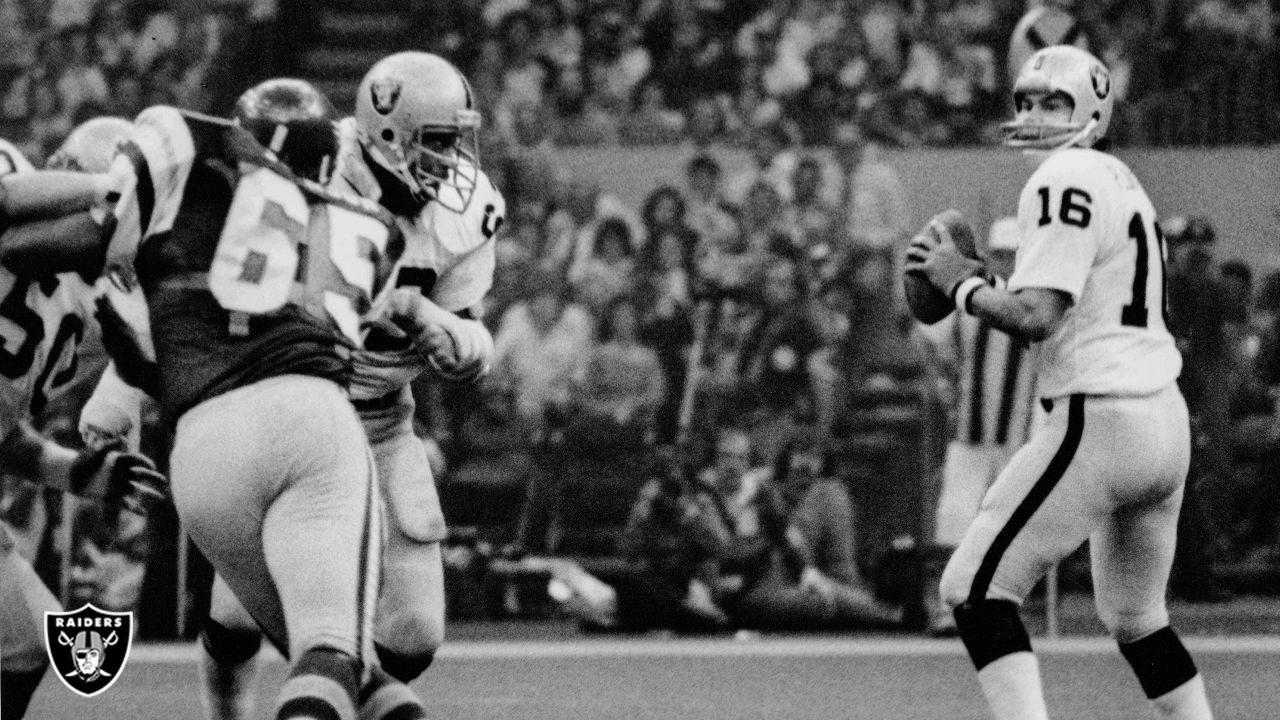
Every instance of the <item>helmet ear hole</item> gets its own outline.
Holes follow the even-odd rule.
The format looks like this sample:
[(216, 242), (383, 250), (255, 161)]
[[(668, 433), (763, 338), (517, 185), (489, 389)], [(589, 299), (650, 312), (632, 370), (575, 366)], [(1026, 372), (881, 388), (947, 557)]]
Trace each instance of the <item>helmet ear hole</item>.
[(383, 141), (390, 143), (395, 141), (396, 134), (393, 129), (389, 128), (384, 128), (380, 134)]

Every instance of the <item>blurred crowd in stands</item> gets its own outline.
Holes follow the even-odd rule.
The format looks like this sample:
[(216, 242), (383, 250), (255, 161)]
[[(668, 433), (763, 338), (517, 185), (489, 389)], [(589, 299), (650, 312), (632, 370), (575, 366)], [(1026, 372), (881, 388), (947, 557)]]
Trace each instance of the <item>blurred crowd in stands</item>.
[[(1279, 127), (1274, 12), (1266, 0), (1083, 3), (968, 0), (908, 3), (823, 0), (415, 0), (406, 11), (409, 44), (445, 54), (466, 69), (487, 118), (484, 167), (509, 200), (487, 312), (497, 351), (493, 372), (478, 388), (454, 388), (425, 377), (416, 383), (422, 434), (439, 449), (438, 484), (458, 544), (447, 554), (454, 610), (468, 602), (457, 595), (486, 563), (547, 554), (622, 558), (623, 566), (552, 567), (566, 605), (578, 604), (596, 627), (881, 626), (913, 623), (908, 557), (924, 526), (948, 432), (952, 376), (900, 301), (896, 269), (903, 242), (915, 231), (903, 185), (876, 147), (988, 143), (1008, 114), (1008, 66), (1043, 33), (1086, 45), (1110, 63), (1121, 102), (1115, 132), (1130, 143), (1274, 142)], [(1255, 279), (1249, 265), (1213, 259), (1213, 229), (1195, 218), (1171, 220), (1171, 310), (1187, 364), (1183, 382), (1196, 419), (1196, 458), (1179, 561), (1184, 596), (1206, 598), (1253, 584), (1220, 580), (1224, 560), (1247, 560), (1273, 580), (1280, 567), (1280, 274)], [(101, 114), (131, 115), (152, 103), (223, 112), (244, 83), (236, 70), (277, 13), (273, 2), (0, 0), (2, 133), (38, 161), (81, 119)], [(565, 176), (556, 148), (601, 143), (677, 144), (688, 159), (683, 183), (655, 187), (639, 207), (630, 207), (605, 188)], [(180, 575), (171, 517), (127, 538), (97, 538), (45, 550), (47, 568), (161, 566), (146, 582), (164, 589)], [(32, 531), (33, 553), (59, 515), (30, 490), (8, 496), (6, 516)], [(754, 161), (742, 171), (726, 172), (716, 149), (745, 146)], [(121, 608), (142, 593), (143, 578), (128, 573)], [(47, 424), (74, 428), (74, 401)], [(143, 444), (163, 460), (165, 441), (152, 435)], [(497, 603), (512, 613), (519, 604), (507, 595)]]
[[(1112, 132), (1122, 144), (1267, 143), (1280, 134), (1280, 81), (1276, 50), (1277, 15), (1270, 0), (1115, 0), (1095, 4), (1070, 0), (567, 0), (414, 0), (394, 6), (402, 32), (385, 37), (385, 44), (428, 48), (451, 59), (470, 76), (487, 118), (503, 137), (514, 137), (522, 126), (542, 126), (558, 146), (613, 144), (741, 144), (762, 124), (777, 125), (791, 143), (819, 146), (839, 143), (854, 123), (868, 139), (889, 146), (948, 146), (991, 142), (1009, 111), (1007, 92), (1019, 62), (1041, 45), (1065, 41), (1086, 47), (1110, 64), (1119, 101)], [(298, 3), (291, 0), (5, 0), (0, 3), (0, 86), (4, 135), (43, 151), (78, 119), (102, 112), (127, 116), (152, 103), (225, 112), (239, 85), (266, 72), (292, 72), (305, 17), (342, 2)]]

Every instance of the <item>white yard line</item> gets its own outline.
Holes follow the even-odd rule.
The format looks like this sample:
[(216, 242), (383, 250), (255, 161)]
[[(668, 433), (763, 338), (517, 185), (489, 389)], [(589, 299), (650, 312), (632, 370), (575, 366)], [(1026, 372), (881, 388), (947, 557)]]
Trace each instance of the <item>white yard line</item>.
[[(959, 641), (915, 638), (765, 638), (738, 640), (730, 638), (704, 639), (624, 639), (557, 641), (472, 641), (447, 643), (436, 656), (439, 660), (571, 659), (646, 657), (765, 657), (801, 658), (894, 656), (898, 657), (963, 656), (965, 651)], [(1193, 653), (1224, 653), (1254, 655), (1280, 655), (1280, 636), (1270, 635), (1184, 637), (1185, 643)], [(1045, 655), (1089, 656), (1116, 652), (1114, 641), (1103, 637), (1064, 637), (1053, 639), (1033, 639), (1034, 650)], [(131, 649), (130, 664), (173, 664), (194, 663), (197, 656), (195, 643), (142, 643)], [(263, 655), (269, 661), (279, 661), (279, 655), (268, 648)]]

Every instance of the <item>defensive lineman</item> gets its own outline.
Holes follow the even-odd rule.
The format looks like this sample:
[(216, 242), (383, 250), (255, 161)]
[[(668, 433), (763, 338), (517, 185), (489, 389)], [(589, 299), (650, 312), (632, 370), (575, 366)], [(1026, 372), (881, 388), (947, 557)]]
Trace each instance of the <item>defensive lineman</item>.
[(1174, 551), (1175, 529), (1190, 455), (1187, 409), (1175, 383), (1182, 363), (1164, 319), (1164, 249), (1153, 206), (1127, 165), (1094, 147), (1105, 135), (1114, 105), (1108, 70), (1093, 56), (1074, 47), (1056, 46), (1036, 52), (1023, 67), (1013, 89), (1017, 116), (1006, 127), (1007, 144), (1032, 152), (1041, 163), (1021, 193), (1018, 211), (1020, 241), (1014, 273), (1003, 291), (986, 283), (980, 263), (964, 257), (951, 244), (911, 243), (906, 270), (924, 273), (933, 285), (954, 299), (956, 307), (1012, 334), (1040, 344), (1036, 376), (1047, 417), (996, 480), (943, 575), (942, 586), (992, 712), (999, 720), (1041, 720), (1047, 717), (1036, 660), (1017, 608), (1047, 568), (1089, 539), (1097, 608), (1160, 718), (1206, 720), (1211, 716), (1201, 675), (1170, 624), (1164, 597)]

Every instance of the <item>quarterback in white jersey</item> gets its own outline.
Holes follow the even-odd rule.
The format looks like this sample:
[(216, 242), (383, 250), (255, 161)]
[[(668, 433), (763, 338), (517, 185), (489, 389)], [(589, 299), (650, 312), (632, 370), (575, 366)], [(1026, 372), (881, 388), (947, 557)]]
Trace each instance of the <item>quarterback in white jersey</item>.
[(965, 257), (953, 245), (914, 240), (908, 251), (907, 271), (922, 273), (962, 311), (1038, 345), (1037, 391), (1048, 414), (997, 478), (943, 574), (941, 595), (950, 606), (988, 702), (997, 719), (1045, 720), (1048, 716), (1035, 658), (1017, 608), (1048, 568), (1089, 539), (1097, 609), (1159, 718), (1208, 720), (1211, 716), (1201, 675), (1169, 622), (1165, 598), (1190, 450), (1189, 416), (1176, 382), (1182, 363), (1164, 319), (1164, 246), (1151, 201), (1124, 163), (1096, 148), (1106, 133), (1114, 102), (1108, 69), (1092, 55), (1072, 46), (1054, 46), (1034, 53), (1022, 68), (1014, 87), (1016, 118), (1005, 126), (1008, 144), (1025, 150), (1041, 163), (1021, 194), (1018, 213), (1019, 244), (1014, 272), (1003, 290), (989, 284), (981, 262)]

